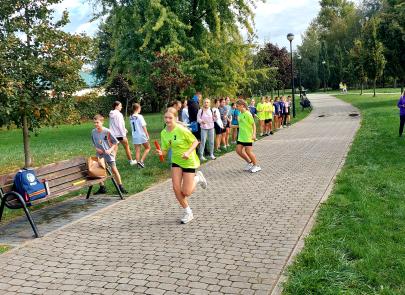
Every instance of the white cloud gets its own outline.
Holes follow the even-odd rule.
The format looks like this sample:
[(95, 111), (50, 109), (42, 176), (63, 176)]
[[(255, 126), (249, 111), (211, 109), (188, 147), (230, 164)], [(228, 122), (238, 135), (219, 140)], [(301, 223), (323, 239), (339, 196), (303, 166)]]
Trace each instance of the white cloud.
[(259, 43), (270, 42), (277, 44), (282, 47), (289, 47), (289, 42), (286, 38), (287, 33), (292, 33), (296, 36), (293, 42), (294, 47), (302, 42), (301, 34), (303, 34), (310, 23), (316, 16), (320, 10), (319, 1), (317, 0), (301, 0), (297, 1), (291, 0), (269, 0), (264, 3), (259, 3), (255, 12), (256, 16), (255, 17), (256, 31), (259, 39)]

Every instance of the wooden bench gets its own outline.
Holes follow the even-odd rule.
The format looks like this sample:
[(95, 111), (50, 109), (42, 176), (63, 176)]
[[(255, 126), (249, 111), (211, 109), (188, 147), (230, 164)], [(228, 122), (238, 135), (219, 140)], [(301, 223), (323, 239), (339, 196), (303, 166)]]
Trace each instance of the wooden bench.
[(28, 207), (66, 194), (83, 188), (88, 187), (86, 199), (90, 197), (93, 186), (111, 178), (120, 198), (123, 199), (123, 196), (115, 180), (112, 176), (111, 170), (107, 167), (107, 176), (104, 178), (94, 179), (90, 179), (86, 176), (88, 171), (86, 158), (81, 157), (75, 159), (58, 162), (36, 168), (33, 168), (39, 181), (44, 180), (48, 182), (50, 194), (47, 197), (33, 201), (29, 204), (26, 204), (22, 196), (12, 190), (14, 177), (16, 172), (0, 176), (0, 195), (1, 199), (0, 212), (0, 222), (5, 207), (12, 209), (23, 209), (36, 237), (40, 236), (37, 228), (28, 208)]

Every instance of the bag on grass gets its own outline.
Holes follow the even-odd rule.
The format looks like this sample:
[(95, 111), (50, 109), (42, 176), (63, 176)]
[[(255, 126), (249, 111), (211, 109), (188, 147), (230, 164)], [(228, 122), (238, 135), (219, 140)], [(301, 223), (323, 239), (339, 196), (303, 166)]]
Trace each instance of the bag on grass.
[(107, 176), (106, 166), (104, 158), (93, 157), (89, 157), (87, 160), (88, 176), (90, 178), (103, 178)]
[(36, 176), (34, 171), (30, 169), (26, 169), (24, 168), (17, 172), (14, 179), (13, 190), (21, 195), (24, 199), (27, 204), (31, 201), (43, 198), (47, 196), (47, 191), (44, 183), (39, 181)]

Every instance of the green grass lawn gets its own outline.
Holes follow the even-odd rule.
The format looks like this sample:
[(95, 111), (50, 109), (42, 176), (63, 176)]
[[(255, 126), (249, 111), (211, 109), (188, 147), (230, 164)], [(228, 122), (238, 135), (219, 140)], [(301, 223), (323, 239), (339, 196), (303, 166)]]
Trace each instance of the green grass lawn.
[(284, 288), (284, 294), (405, 294), (405, 182), (403, 176), (405, 172), (405, 138), (398, 138), (399, 115), (396, 105), (399, 95), (381, 95), (375, 98), (369, 96), (348, 95), (338, 97), (360, 108), (362, 115), (362, 122), (342, 170), (338, 176), (332, 193), (326, 203), (322, 204), (318, 214), (316, 223), (310, 235), (306, 239), (304, 248), (288, 271), (289, 276)]
[[(376, 90), (377, 96), (381, 95), (385, 93), (398, 93), (398, 96), (401, 92), (401, 88), (399, 87), (397, 88), (376, 88)], [(341, 91), (337, 90), (327, 90), (326, 92), (327, 94), (338, 95), (344, 95)], [(369, 88), (367, 89), (363, 89), (363, 94), (366, 95), (373, 95), (373, 88)], [(352, 88), (354, 89), (348, 89), (348, 94), (360, 94), (360, 89)], [(320, 93), (318, 94), (325, 93), (323, 90), (324, 89), (320, 89), (315, 93)]]
[[(38, 136), (31, 136), (31, 148), (33, 156), (34, 166), (38, 166), (62, 160), (70, 159), (79, 156), (91, 156), (95, 154), (91, 141), (90, 134), (93, 127), (92, 121), (78, 125), (63, 125), (56, 127), (52, 127), (42, 128)], [(169, 163), (160, 163), (158, 157), (154, 153), (153, 140), (157, 139), (160, 140), (160, 133), (164, 126), (163, 118), (162, 114), (146, 114), (145, 119), (148, 125), (147, 127), (151, 138), (152, 150), (147, 158), (145, 162), (146, 168), (140, 169), (129, 165), (124, 150), (120, 145), (117, 160), (117, 165), (121, 175), (125, 188), (132, 194), (142, 191), (153, 184), (169, 177)], [(5, 131), (0, 131), (0, 153), (2, 156), (0, 159), (0, 174), (5, 174), (16, 170), (24, 165), (23, 147), (22, 140), (22, 133), (20, 129)], [(72, 196), (86, 193), (86, 188), (84, 190), (62, 197), (45, 202), (33, 207), (34, 211), (47, 205), (50, 203), (59, 202)], [(23, 210), (10, 210), (6, 209), (3, 216), (5, 221), (17, 216), (23, 215)], [(297, 107), (297, 117), (291, 121), (294, 123), (302, 119), (309, 114), (308, 110), (303, 112)], [(110, 193), (115, 193), (115, 190), (110, 180), (107, 184), (107, 188)], [(233, 145), (227, 152), (235, 150)], [(216, 155), (218, 156), (226, 153), (222, 151)], [(108, 128), (108, 121), (104, 125)], [(130, 130), (128, 121), (127, 129)]]

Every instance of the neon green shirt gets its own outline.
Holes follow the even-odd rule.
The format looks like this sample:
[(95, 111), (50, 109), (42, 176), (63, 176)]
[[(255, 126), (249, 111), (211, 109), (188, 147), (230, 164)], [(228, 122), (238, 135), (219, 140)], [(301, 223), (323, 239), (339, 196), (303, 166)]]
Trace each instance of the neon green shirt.
[(271, 104), (269, 102), (265, 102), (267, 103), (264, 103), (264, 107), (265, 117), (264, 115), (265, 120), (270, 119), (272, 118), (270, 112), (271, 114)]
[(253, 142), (253, 129), (254, 119), (250, 112), (249, 111), (245, 111), (238, 116), (239, 126), (238, 141), (241, 142), (247, 142), (245, 143)]
[(260, 102), (257, 105), (256, 110), (257, 108), (257, 115), (259, 120), (265, 120), (265, 104)]
[(161, 135), (162, 151), (167, 151), (170, 147), (172, 150), (172, 157), (171, 161), (176, 164), (183, 168), (192, 168), (196, 169), (200, 166), (200, 162), (195, 150), (191, 153), (189, 158), (185, 160), (182, 156), (189, 149), (193, 142), (197, 140), (190, 130), (182, 126), (177, 125), (173, 130), (169, 132), (166, 128), (161, 131)]

